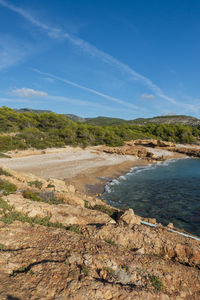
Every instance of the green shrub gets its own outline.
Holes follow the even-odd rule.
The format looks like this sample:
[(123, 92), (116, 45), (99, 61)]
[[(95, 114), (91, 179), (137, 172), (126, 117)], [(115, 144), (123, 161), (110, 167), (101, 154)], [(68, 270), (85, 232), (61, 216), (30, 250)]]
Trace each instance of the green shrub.
[(4, 249), (5, 247), (6, 246), (0, 243), (0, 251)]
[(7, 194), (13, 193), (17, 191), (17, 187), (13, 184), (5, 180), (0, 179), (0, 193), (4, 195), (9, 195)]
[(49, 191), (39, 192), (27, 190), (26, 190), (22, 192), (23, 196), (23, 197), (29, 199), (33, 201), (44, 202), (52, 205), (63, 204), (64, 202), (64, 198), (60, 198), (56, 197), (54, 191)]
[(85, 276), (89, 276), (90, 274), (90, 270), (88, 266), (83, 266), (81, 267), (81, 271)]
[(32, 218), (22, 214), (22, 213), (11, 210), (9, 213), (5, 214), (0, 219), (0, 221), (5, 222), (3, 223), (9, 224), (14, 223), (12, 222), (17, 221), (26, 222), (32, 224), (36, 224), (48, 227), (64, 228), (66, 227), (62, 224), (57, 222), (55, 223), (50, 222), (50, 218), (48, 217), (43, 218), (37, 217)]
[(66, 228), (66, 229), (70, 231), (74, 232), (78, 234), (82, 234), (81, 230), (79, 225), (72, 225)]
[(108, 267), (106, 267), (102, 269), (105, 270), (107, 272), (107, 276), (110, 278), (113, 277), (113, 276), (115, 272), (112, 268)]
[(42, 202), (42, 198), (40, 197), (38, 192), (31, 191), (27, 190), (24, 190), (22, 194), (24, 198), (29, 199), (33, 201), (35, 201)]
[(0, 175), (11, 176), (13, 176), (11, 174), (2, 168), (0, 168)]
[(163, 287), (163, 285), (159, 277), (155, 275), (149, 275), (150, 280), (152, 284), (156, 290), (161, 291)]
[(33, 181), (28, 182), (29, 187), (30, 186), (33, 186), (39, 189), (42, 187), (42, 182), (41, 182), (37, 180)]
[(2, 211), (11, 210), (11, 206), (4, 200), (0, 197), (0, 208), (4, 210)]

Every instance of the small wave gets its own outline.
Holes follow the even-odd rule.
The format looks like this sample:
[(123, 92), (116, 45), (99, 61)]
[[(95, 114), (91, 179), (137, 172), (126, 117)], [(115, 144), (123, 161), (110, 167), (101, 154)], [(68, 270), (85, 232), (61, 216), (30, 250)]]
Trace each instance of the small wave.
[(120, 176), (118, 179), (114, 179), (107, 184), (104, 189), (106, 193), (111, 193), (111, 187), (113, 187), (115, 185), (119, 185), (122, 181), (127, 180), (129, 176), (133, 176), (138, 174), (144, 171), (149, 171), (155, 169), (159, 167), (166, 167), (170, 165), (168, 164), (174, 163), (178, 160), (185, 159), (192, 159), (187, 157), (186, 158), (170, 159), (169, 159), (165, 161), (164, 162), (160, 161), (155, 164), (149, 164), (145, 166), (136, 166), (131, 168), (129, 172), (124, 175)]
[(109, 185), (106, 185), (104, 189), (106, 191), (104, 192), (111, 193), (111, 189)]
[(127, 173), (126, 176), (122, 175), (122, 176), (119, 177), (120, 180), (126, 180), (126, 177), (127, 175), (131, 173)]

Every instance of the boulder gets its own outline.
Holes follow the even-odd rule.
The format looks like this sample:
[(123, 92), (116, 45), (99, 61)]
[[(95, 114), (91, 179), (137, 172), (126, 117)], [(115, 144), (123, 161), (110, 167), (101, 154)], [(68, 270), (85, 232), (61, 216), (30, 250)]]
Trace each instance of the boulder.
[(140, 217), (135, 215), (133, 209), (129, 208), (131, 209), (126, 210), (124, 214), (119, 218), (118, 222), (126, 225), (129, 227), (131, 227), (136, 224), (140, 225), (141, 218)]

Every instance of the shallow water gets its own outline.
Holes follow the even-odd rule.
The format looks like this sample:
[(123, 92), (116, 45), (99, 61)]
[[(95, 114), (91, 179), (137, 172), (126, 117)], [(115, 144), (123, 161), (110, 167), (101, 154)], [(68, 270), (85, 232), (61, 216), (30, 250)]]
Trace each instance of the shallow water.
[(171, 221), (175, 227), (181, 228), (193, 234), (200, 236), (200, 159), (180, 159), (178, 160), (170, 160), (158, 165), (150, 165), (147, 167), (136, 167), (131, 170), (131, 172), (107, 184), (103, 195), (103, 199), (113, 206), (121, 208), (128, 207), (132, 207), (135, 213), (143, 217), (156, 218), (156, 220), (166, 226)]

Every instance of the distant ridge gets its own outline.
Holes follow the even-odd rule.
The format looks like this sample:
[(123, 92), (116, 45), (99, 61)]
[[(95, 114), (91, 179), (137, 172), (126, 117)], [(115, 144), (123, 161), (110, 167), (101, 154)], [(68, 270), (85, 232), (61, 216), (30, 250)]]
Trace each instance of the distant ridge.
[(159, 124), (164, 123), (171, 124), (175, 124), (194, 125), (198, 125), (200, 124), (200, 120), (194, 117), (183, 115), (170, 115), (168, 116), (159, 116), (151, 118), (139, 118), (131, 121), (127, 121), (130, 123), (139, 124), (156, 123)]
[(78, 122), (78, 121), (81, 122), (85, 122), (86, 119), (73, 114), (65, 114), (65, 116), (73, 121)]
[(45, 112), (49, 113), (52, 111), (48, 110), (44, 110), (36, 109), (24, 108), (20, 108), (22, 109), (13, 109), (17, 112), (29, 112), (40, 113), (44, 113)]
[(116, 125), (124, 123), (130, 124), (141, 125), (145, 125), (149, 123), (164, 124), (179, 124), (195, 126), (196, 125), (200, 125), (200, 120), (194, 117), (183, 115), (172, 115), (170, 116), (159, 116), (151, 118), (139, 118), (132, 120), (125, 120), (117, 118), (102, 117), (90, 118), (85, 119), (85, 123), (86, 122), (93, 125)]
[[(200, 119), (191, 116), (181, 115), (176, 115), (158, 116), (150, 118), (139, 118), (131, 120), (125, 120), (120, 118), (116, 118), (100, 116), (93, 118), (85, 118), (72, 114), (64, 114), (67, 118), (72, 120), (72, 121), (84, 123), (83, 122), (93, 125), (119, 125), (125, 123), (130, 124), (141, 125), (145, 125), (149, 123), (164, 124), (179, 124), (195, 126), (196, 125), (200, 125)], [(15, 111), (20, 112), (28, 112), (43, 113), (45, 112), (50, 113), (53, 111), (47, 110), (34, 109), (26, 108), (23, 108), (19, 109), (15, 109)]]

